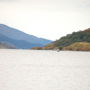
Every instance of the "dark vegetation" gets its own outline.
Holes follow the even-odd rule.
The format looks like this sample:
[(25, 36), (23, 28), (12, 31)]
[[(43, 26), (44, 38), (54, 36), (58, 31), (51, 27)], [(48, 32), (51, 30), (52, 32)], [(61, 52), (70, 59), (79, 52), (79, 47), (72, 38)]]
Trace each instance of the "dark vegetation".
[(90, 28), (88, 29), (87, 29), (83, 31), (74, 32), (71, 34), (69, 34), (63, 37), (56, 41), (55, 40), (55, 45), (58, 47), (62, 48), (63, 47), (68, 46), (76, 42), (90, 42)]
[(46, 50), (51, 50), (55, 49), (64, 50), (70, 50), (83, 51), (90, 51), (90, 28), (89, 28), (83, 31), (74, 32), (71, 34), (67, 34), (66, 36), (62, 37), (59, 39), (50, 44), (47, 45), (39, 49)]

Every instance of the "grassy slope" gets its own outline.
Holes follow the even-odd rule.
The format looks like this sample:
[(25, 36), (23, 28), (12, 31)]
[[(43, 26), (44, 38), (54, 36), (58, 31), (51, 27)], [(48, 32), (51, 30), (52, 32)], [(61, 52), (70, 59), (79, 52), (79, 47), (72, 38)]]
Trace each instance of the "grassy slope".
[(75, 43), (70, 45), (63, 48), (64, 50), (68, 50), (81, 51), (90, 51), (90, 43), (84, 42), (77, 42)]
[(71, 34), (69, 34), (63, 37), (56, 41), (55, 42), (56, 46), (61, 47), (69, 46), (70, 45), (76, 42), (90, 42), (90, 28), (87, 29), (83, 31), (74, 32)]
[(74, 32), (71, 34), (65, 35), (67, 36), (61, 37), (61, 38), (57, 40), (52, 43), (40, 48), (38, 47), (33, 48), (33, 49), (42, 50), (50, 50), (59, 48), (60, 50), (64, 49), (65, 50), (76, 50), (89, 51), (90, 49), (90, 28), (87, 29), (83, 31)]
[[(59, 49), (63, 49), (63, 48), (68, 46), (72, 47), (70, 46), (71, 44), (74, 48), (74, 46), (83, 47), (86, 49), (84, 50), (88, 50), (90, 46), (89, 44), (90, 42), (90, 28), (87, 29), (83, 31), (74, 32), (71, 34), (65, 35), (67, 36), (62, 37), (54, 42), (53, 44), (52, 42), (51, 46), (53, 46), (54, 43), (54, 47), (54, 48), (58, 47)], [(79, 44), (79, 42), (80, 42), (80, 43)], [(86, 43), (85, 44), (85, 42), (86, 42)], [(74, 44), (76, 45), (73, 45)], [(87, 44), (88, 44), (88, 45), (87, 46)], [(50, 48), (50, 45), (49, 46)], [(85, 48), (86, 47), (88, 48)]]

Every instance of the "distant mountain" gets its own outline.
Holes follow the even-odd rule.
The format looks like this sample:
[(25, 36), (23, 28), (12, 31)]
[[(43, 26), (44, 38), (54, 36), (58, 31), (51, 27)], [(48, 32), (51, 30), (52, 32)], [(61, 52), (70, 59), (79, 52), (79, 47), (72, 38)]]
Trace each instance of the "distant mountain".
[(0, 43), (0, 49), (16, 49), (15, 46), (9, 45), (10, 44)]
[(23, 49), (27, 49), (38, 46), (39, 47), (41, 47), (53, 41), (42, 38), (39, 38), (35, 36), (27, 34), (21, 31), (10, 27), (3, 24), (0, 24), (0, 43), (3, 43), (1, 42), (6, 43), (10, 45), (15, 46), (17, 48)]

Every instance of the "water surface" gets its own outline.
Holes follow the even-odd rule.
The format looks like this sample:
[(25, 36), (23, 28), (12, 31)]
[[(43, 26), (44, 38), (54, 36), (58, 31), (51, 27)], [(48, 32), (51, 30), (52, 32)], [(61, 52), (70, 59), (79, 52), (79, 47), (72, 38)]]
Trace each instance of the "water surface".
[(63, 51), (59, 52), (53, 51), (48, 51), (26, 50), (2, 50), (4, 49), (0, 50), (0, 90), (90, 90), (90, 52), (81, 52)]

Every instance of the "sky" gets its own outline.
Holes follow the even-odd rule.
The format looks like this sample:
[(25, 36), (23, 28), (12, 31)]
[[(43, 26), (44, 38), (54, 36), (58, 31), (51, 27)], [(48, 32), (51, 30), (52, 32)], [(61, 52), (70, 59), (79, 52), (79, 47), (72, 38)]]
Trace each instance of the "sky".
[(29, 34), (34, 35), (40, 37), (41, 37), (52, 40), (56, 40), (65, 35), (71, 33), (75, 31), (83, 30), (89, 28), (90, 28), (90, 0), (0, 0), (0, 24), (5, 24), (9, 26), (13, 27)]

